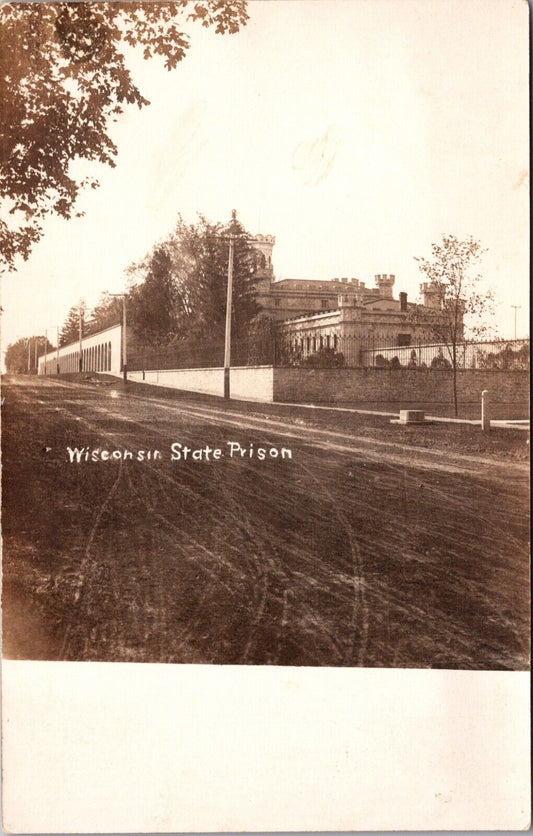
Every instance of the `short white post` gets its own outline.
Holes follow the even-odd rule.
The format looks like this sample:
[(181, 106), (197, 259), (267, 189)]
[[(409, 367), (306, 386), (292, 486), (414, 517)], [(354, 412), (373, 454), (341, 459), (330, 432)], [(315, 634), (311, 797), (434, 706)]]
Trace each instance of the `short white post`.
[(490, 399), (488, 390), (483, 390), (481, 394), (481, 426), (483, 432), (487, 432), (491, 430), (490, 421)]

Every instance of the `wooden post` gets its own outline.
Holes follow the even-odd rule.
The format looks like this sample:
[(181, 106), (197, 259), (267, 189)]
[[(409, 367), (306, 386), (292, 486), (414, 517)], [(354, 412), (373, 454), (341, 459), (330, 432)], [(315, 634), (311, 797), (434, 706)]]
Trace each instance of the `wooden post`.
[(123, 377), (124, 383), (127, 383), (127, 337), (126, 304), (126, 296), (125, 292), (122, 296), (123, 302), (123, 340), (122, 344), (123, 350)]
[(481, 426), (483, 432), (489, 432), (491, 428), (490, 423), (490, 399), (488, 390), (483, 390), (481, 394)]
[(83, 330), (82, 321), (83, 323), (82, 314), (82, 306), (80, 303), (79, 310), (79, 372), (81, 373), (83, 370), (83, 340), (82, 338)]
[(232, 304), (233, 257), (234, 238), (230, 234), (229, 245), (228, 270), (227, 293), (226, 319), (225, 326), (225, 343), (224, 366), (224, 399), (230, 399), (230, 373), (231, 351), (231, 326)]

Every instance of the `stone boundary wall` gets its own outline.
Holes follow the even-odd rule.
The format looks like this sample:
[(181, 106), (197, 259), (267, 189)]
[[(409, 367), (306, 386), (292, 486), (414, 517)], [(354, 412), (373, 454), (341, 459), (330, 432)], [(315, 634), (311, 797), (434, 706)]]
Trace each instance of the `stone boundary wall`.
[[(451, 370), (365, 368), (355, 369), (325, 369), (275, 368), (274, 373), (274, 400), (278, 402), (337, 403), (350, 403), (362, 405), (366, 403), (396, 405), (398, 409), (411, 407), (415, 404), (451, 404), (453, 400), (452, 374)], [(495, 406), (499, 404), (503, 413), (503, 406), (510, 405), (522, 414), (516, 417), (526, 417), (529, 404), (529, 371), (480, 370), (457, 370), (458, 399), (460, 404), (480, 403), (482, 389), (490, 392), (491, 401)]]
[[(379, 409), (381, 404), (388, 411), (398, 411), (403, 408), (423, 408), (430, 414), (433, 407), (436, 414), (450, 414), (453, 401), (452, 372), (447, 370), (411, 369), (377, 369), (373, 368), (345, 369), (274, 368), (270, 366), (232, 367), (230, 377), (230, 393), (232, 398), (252, 401), (330, 404), (343, 403), (370, 409)], [(474, 411), (477, 418), (483, 388), (490, 392), (492, 418), (526, 418), (529, 414), (529, 371), (473, 370), (457, 370), (459, 405)], [(195, 369), (157, 370), (128, 372), (128, 378), (134, 381), (223, 397), (224, 379), (222, 367)]]

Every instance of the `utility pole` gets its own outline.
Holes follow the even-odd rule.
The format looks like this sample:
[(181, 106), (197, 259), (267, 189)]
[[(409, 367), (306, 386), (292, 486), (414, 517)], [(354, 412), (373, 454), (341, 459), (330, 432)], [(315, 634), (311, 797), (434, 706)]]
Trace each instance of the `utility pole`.
[(79, 372), (81, 373), (83, 370), (83, 347), (82, 343), (83, 333), (83, 307), (80, 301), (79, 308)]
[(48, 373), (48, 339), (47, 335), (48, 331), (49, 330), (45, 329), (45, 358), (44, 363), (45, 369), (44, 373), (46, 377)]
[(56, 326), (57, 336), (57, 353), (56, 357), (57, 375), (59, 376), (60, 371), (59, 352), (59, 326)]
[(122, 298), (123, 302), (122, 323), (122, 357), (123, 377), (124, 383), (127, 383), (127, 337), (126, 302), (126, 293), (110, 293), (109, 296), (113, 297)]
[(28, 338), (28, 352), (27, 367), (27, 371), (28, 375), (30, 374), (31, 362), (31, 338)]
[(35, 353), (35, 362), (36, 374), (38, 374), (38, 349), (39, 339), (38, 337), (35, 341), (34, 345)]
[(521, 306), (519, 305), (511, 305), (511, 306), (514, 310), (514, 338), (516, 341), (517, 337), (517, 310), (521, 308)]
[(230, 234), (229, 239), (228, 273), (227, 288), (226, 319), (225, 324), (225, 341), (224, 364), (224, 399), (230, 399), (230, 374), (231, 352), (231, 328), (232, 306), (233, 261), (234, 255), (234, 236)]

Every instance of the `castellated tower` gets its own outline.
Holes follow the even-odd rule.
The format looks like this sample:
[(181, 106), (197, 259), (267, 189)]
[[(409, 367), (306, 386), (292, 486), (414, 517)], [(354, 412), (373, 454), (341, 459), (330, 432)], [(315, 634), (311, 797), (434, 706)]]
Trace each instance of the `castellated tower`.
[(379, 290), (380, 297), (389, 299), (393, 298), (392, 290), (395, 280), (395, 274), (376, 274), (375, 277), (375, 283)]
[(424, 282), (420, 284), (420, 291), (424, 306), (431, 309), (437, 310), (442, 308), (442, 292), (438, 285), (434, 282)]
[(263, 279), (269, 278), (272, 282), (273, 276), (272, 253), (275, 242), (275, 236), (271, 235), (267, 235), (257, 234), (250, 242), (257, 254), (256, 268), (256, 278)]

